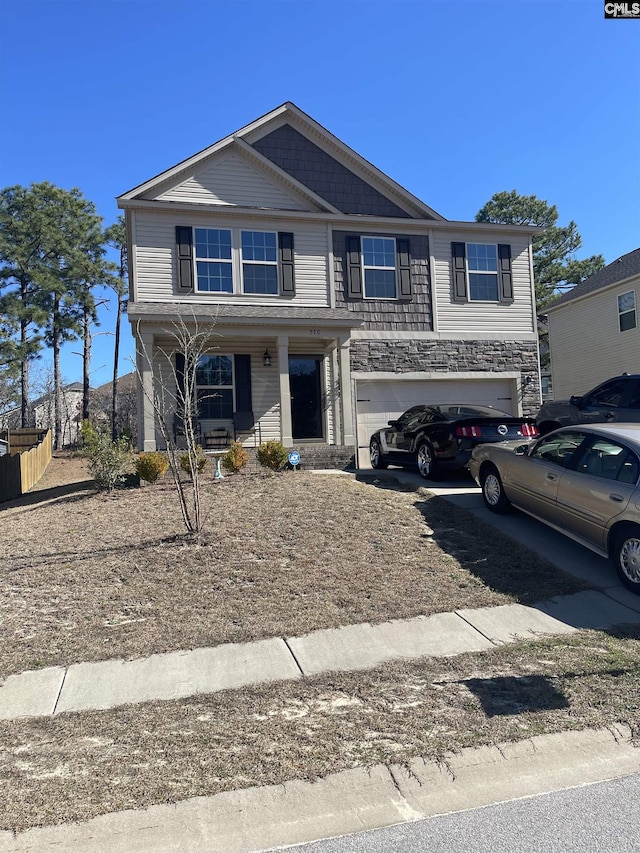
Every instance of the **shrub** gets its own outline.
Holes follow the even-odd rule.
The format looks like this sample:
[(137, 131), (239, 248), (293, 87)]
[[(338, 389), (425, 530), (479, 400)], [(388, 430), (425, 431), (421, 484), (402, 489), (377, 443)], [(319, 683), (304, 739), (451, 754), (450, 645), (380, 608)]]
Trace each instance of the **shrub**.
[(226, 471), (237, 473), (247, 464), (249, 458), (247, 453), (240, 441), (233, 441), (230, 446), (229, 450), (223, 455), (221, 462)]
[(271, 440), (259, 446), (256, 453), (259, 463), (264, 467), (277, 471), (284, 467), (288, 459), (288, 452), (280, 441)]
[(169, 466), (169, 462), (168, 458), (165, 454), (154, 451), (153, 452), (141, 453), (136, 462), (136, 472), (140, 478), (150, 483), (156, 483), (167, 471)]
[(90, 421), (84, 418), (81, 425), (82, 447), (85, 455), (89, 455), (92, 449), (96, 447), (98, 441), (99, 435), (94, 428)]
[(85, 445), (86, 452), (89, 462), (89, 468), (98, 489), (112, 491), (118, 483), (124, 481), (132, 466), (132, 453), (128, 440), (122, 438), (113, 443), (106, 434), (97, 433), (92, 429), (93, 434), (90, 442)]
[[(204, 453), (201, 445), (196, 445), (196, 463), (197, 471), (200, 475), (208, 463), (208, 459)], [(181, 467), (184, 472), (191, 476), (192, 473), (189, 455), (186, 451), (179, 455), (179, 462)]]

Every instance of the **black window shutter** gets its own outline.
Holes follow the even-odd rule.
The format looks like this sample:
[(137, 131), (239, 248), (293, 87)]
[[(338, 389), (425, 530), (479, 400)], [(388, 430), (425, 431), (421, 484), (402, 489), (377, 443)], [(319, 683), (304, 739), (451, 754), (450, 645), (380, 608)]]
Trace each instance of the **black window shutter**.
[(293, 233), (283, 232), (278, 233), (279, 249), (279, 256), (281, 280), (281, 294), (291, 296), (295, 295), (294, 247), (294, 237)]
[(465, 242), (452, 242), (451, 245), (453, 268), (453, 300), (456, 302), (467, 302), (468, 298), (466, 274), (465, 253)]
[(178, 289), (182, 292), (189, 292), (193, 291), (193, 235), (192, 228), (188, 226), (176, 226), (176, 240), (178, 263)]
[(356, 236), (347, 236), (346, 241), (347, 271), (348, 290), (347, 294), (349, 299), (362, 299), (363, 295), (362, 276), (360, 253), (360, 238)]
[(410, 243), (409, 239), (403, 238), (398, 238), (396, 242), (397, 252), (397, 258), (399, 281), (399, 298), (408, 301), (412, 300), (411, 266), (410, 249)]
[(185, 379), (185, 357), (183, 353), (177, 352), (175, 355), (175, 366), (177, 390), (177, 403), (176, 407), (180, 415), (184, 405)]
[(512, 275), (511, 252), (511, 248), (509, 244), (497, 244), (498, 254), (500, 282), (500, 301), (505, 302), (509, 302), (513, 301), (513, 286)]
[(252, 405), (251, 372), (251, 358), (249, 354), (238, 354), (234, 355), (236, 412), (252, 412)]

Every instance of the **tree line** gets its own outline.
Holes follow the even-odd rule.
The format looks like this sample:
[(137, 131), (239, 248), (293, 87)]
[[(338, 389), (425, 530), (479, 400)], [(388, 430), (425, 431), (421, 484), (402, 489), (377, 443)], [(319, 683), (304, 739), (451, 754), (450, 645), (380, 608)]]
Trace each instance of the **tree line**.
[[(93, 327), (98, 323), (97, 308), (105, 298), (105, 287), (116, 293), (117, 314), (114, 332), (113, 392), (111, 404), (112, 433), (115, 439), (120, 324), (127, 298), (127, 262), (125, 229), (122, 217), (106, 228), (93, 203), (85, 198), (79, 189), (64, 190), (46, 181), (25, 187), (17, 185), (0, 190), (0, 413), (13, 406), (20, 406), (20, 422), (23, 427), (31, 426), (30, 370), (45, 348), (51, 349), (53, 363), (54, 447), (60, 447), (62, 422), (60, 351), (64, 342), (82, 340), (83, 388), (82, 418), (89, 418), (91, 344)], [(108, 260), (106, 256), (110, 246), (119, 254), (119, 264)]]

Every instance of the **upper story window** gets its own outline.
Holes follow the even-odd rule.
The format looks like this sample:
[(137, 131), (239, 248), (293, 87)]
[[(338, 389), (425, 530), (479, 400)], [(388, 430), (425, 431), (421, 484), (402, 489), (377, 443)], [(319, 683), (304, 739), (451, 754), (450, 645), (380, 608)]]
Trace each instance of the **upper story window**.
[(621, 332), (636, 328), (635, 293), (633, 290), (618, 296), (619, 331)]
[(454, 302), (480, 301), (509, 303), (513, 302), (513, 281), (511, 255), (511, 246), (507, 244), (482, 244), (458, 242), (451, 242), (452, 258), (452, 296)]
[(349, 300), (395, 300), (409, 302), (413, 300), (412, 266), (410, 241), (408, 237), (364, 236), (349, 235), (344, 239), (346, 268), (345, 295)]
[(197, 285), (198, 291), (219, 292), (233, 293), (232, 254), (231, 230), (195, 228), (195, 250)]
[(364, 284), (364, 298), (381, 299), (396, 299), (396, 242), (394, 238), (372, 237), (362, 237), (362, 257)]
[(241, 231), (241, 247), (243, 292), (254, 294), (278, 294), (278, 257), (277, 234), (272, 232)]
[(497, 247), (493, 244), (475, 244), (467, 243), (467, 261), (469, 277), (469, 300), (474, 301), (498, 301), (498, 268)]
[(221, 229), (184, 226), (176, 226), (177, 290), (182, 293), (194, 292), (201, 293), (295, 296), (295, 261), (293, 233), (243, 230), (235, 228)]

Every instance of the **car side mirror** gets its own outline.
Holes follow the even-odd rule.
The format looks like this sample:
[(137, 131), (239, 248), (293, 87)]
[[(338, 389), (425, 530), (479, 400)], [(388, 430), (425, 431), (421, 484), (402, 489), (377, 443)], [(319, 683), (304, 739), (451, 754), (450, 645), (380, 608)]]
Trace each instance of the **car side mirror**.
[(389, 426), (393, 428), (397, 428), (398, 426), (398, 421), (396, 420), (389, 420), (388, 423)]
[(570, 404), (578, 408), (580, 408), (582, 404), (583, 400), (582, 396), (573, 395), (570, 399)]
[(515, 455), (528, 455), (529, 447), (530, 445), (526, 444), (528, 445), (520, 445), (516, 447), (514, 451)]

